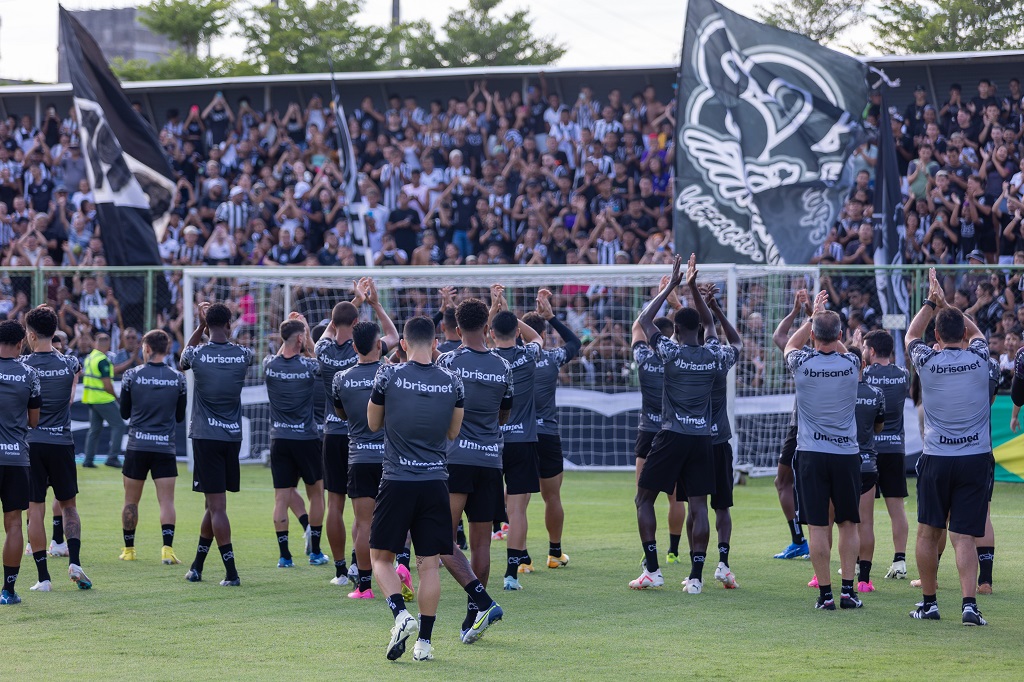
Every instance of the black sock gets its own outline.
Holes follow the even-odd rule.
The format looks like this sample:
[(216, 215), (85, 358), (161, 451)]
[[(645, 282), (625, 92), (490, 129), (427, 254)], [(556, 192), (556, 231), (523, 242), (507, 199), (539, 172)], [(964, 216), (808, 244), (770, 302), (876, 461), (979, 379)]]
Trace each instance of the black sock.
[(69, 556), (69, 564), (81, 565), (80, 560), (80, 554), (81, 542), (79, 538), (68, 538), (67, 541)]
[(517, 578), (518, 569), (522, 556), (521, 550), (507, 548), (507, 563), (505, 577)]
[(3, 565), (4, 573), (4, 579), (3, 590), (13, 594), (15, 593), (15, 584), (18, 577), (20, 566), (11, 566)]
[(464, 588), (469, 598), (477, 608), (477, 610), (484, 611), (488, 609), (494, 603), (479, 579), (476, 579), (465, 586)]
[(863, 582), (870, 582), (870, 572), (872, 567), (872, 563), (873, 562), (861, 559), (859, 563), (859, 575), (858, 579)]
[(321, 545), (320, 547), (323, 525), (319, 526), (310, 526), (310, 537), (312, 554), (321, 554)]
[(367, 570), (358, 569), (358, 580), (357, 589), (364, 592), (372, 589), (372, 570)]
[(336, 578), (347, 574), (347, 568), (345, 560), (335, 560), (334, 564), (336, 572)]
[(501, 522), (496, 520), (492, 522), (492, 533), (501, 531)]
[(851, 579), (843, 579), (841, 582), (841, 588), (843, 593), (850, 594), (854, 593), (854, 581)]
[(987, 546), (985, 547), (977, 547), (977, 553), (979, 564), (979, 573), (978, 584), (992, 584), (993, 578), (994, 546)]
[(792, 544), (802, 544), (806, 541), (800, 523), (795, 519), (787, 521), (791, 535)]
[(200, 536), (197, 547), (197, 550), (195, 558), (192, 564), (192, 568), (201, 574), (205, 561), (209, 553), (213, 540), (212, 538), (207, 538)]
[(560, 542), (556, 544), (557, 543), (549, 543), (549, 555), (556, 558), (560, 558), (562, 555), (562, 550)]
[(351, 555), (350, 562), (349, 562), (351, 565), (358, 566), (358, 563), (355, 549), (353, 548), (351, 551)]
[(54, 515), (52, 521), (53, 526), (52, 537), (53, 542), (61, 545), (64, 541), (63, 519), (62, 515)]
[(833, 600), (832, 588), (831, 584), (823, 585), (819, 584), (820, 600), (823, 603), (829, 600)]
[(135, 529), (123, 529), (123, 535), (124, 547), (129, 548), (134, 546)]
[(456, 536), (457, 542), (460, 544), (465, 544), (466, 539), (465, 532), (464, 524), (461, 519), (457, 527)]
[(174, 536), (175, 532), (175, 524), (162, 524), (162, 537), (163, 545), (169, 547), (173, 547)]
[(532, 559), (529, 554), (528, 550), (523, 549), (521, 553), (522, 559), (522, 563), (528, 565), (532, 565)]
[(47, 554), (46, 550), (32, 552), (36, 564), (38, 575), (38, 581), (41, 582), (51, 579), (48, 572), (47, 561)]
[(218, 548), (221, 554), (221, 557), (225, 567), (226, 575), (226, 580), (233, 580), (239, 577), (236, 569), (232, 545), (233, 544), (229, 543), (228, 544), (219, 546)]
[(977, 601), (976, 603), (976, 598), (968, 597), (963, 597), (962, 602), (962, 608), (967, 606), (972, 605), (976, 607)]
[(893, 561), (894, 563), (900, 561), (906, 561), (906, 553), (897, 552), (895, 554), (894, 552), (894, 557)]
[(730, 547), (729, 543), (718, 543), (718, 549), (720, 557), (720, 562), (725, 564), (727, 568), (729, 565), (729, 553)]
[(395, 619), (406, 607), (404, 599), (400, 593), (396, 593), (389, 596), (386, 599), (387, 604), (391, 610)]
[(924, 594), (922, 600), (925, 607), (932, 605), (937, 605), (937, 598), (935, 594), (930, 595)]
[(436, 620), (436, 616), (429, 616), (420, 614), (419, 632), (418, 639), (428, 642), (431, 640), (433, 627)]
[(410, 569), (411, 552), (410, 548), (407, 546), (403, 548), (402, 552), (396, 555), (396, 559), (398, 564), (403, 566), (407, 569)]
[(652, 540), (650, 541), (643, 542), (643, 549), (645, 557), (645, 568), (648, 573), (653, 573), (659, 570), (658, 555), (656, 541)]
[(304, 532), (309, 525), (308, 514), (303, 514), (297, 518)]
[(473, 599), (473, 595), (467, 595), (467, 613), (462, 625), (461, 630), (466, 630), (472, 627), (479, 612), (479, 610)]
[(289, 534), (287, 530), (285, 531), (277, 531), (276, 534), (279, 547), (280, 557), (284, 559), (291, 559), (292, 557), (289, 550), (288, 543), (288, 538)]
[(679, 551), (679, 546), (681, 538), (681, 535), (674, 534), (670, 534), (670, 543), (668, 553), (678, 555)]
[(702, 574), (706, 556), (706, 552), (693, 552), (692, 554), (691, 571), (689, 577), (691, 579), (695, 579), (702, 580)]

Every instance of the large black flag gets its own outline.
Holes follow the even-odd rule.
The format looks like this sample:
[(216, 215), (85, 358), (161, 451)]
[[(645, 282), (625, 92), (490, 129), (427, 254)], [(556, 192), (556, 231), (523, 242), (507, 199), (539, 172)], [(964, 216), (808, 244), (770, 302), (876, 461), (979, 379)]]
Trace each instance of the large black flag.
[[(79, 133), (89, 181), (93, 190), (106, 260), (112, 266), (159, 265), (158, 236), (162, 236), (176, 192), (174, 176), (153, 129), (134, 109), (108, 66), (101, 50), (93, 38), (71, 14), (60, 7), (60, 51), (68, 66), (74, 101), (80, 125)], [(142, 287), (121, 286), (117, 294), (122, 305), (141, 302)]]
[(825, 238), (853, 181), (848, 159), (863, 137), (860, 114), (867, 100), (866, 67), (856, 59), (839, 54), (797, 34), (770, 27), (731, 12), (712, 0), (690, 0), (685, 23), (679, 93), (675, 202), (676, 245), (679, 253), (696, 252), (702, 262), (767, 263), (806, 263)]

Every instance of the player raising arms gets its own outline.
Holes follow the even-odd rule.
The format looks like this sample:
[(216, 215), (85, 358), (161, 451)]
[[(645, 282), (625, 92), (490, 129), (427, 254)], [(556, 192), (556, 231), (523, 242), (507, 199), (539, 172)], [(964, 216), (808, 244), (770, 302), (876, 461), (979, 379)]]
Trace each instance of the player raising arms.
[[(240, 586), (240, 579), (235, 566), (230, 524), (226, 509), (226, 491), (238, 492), (240, 488), (239, 456), (242, 438), (241, 409), (241, 393), (249, 366), (254, 362), (253, 350), (230, 341), (232, 313), (225, 304), (204, 302), (198, 308), (199, 324), (193, 332), (181, 354), (180, 368), (193, 371), (194, 389), (190, 431), (193, 446), (194, 472), (193, 491), (204, 493), (206, 510), (202, 518), (196, 556), (185, 577), (188, 582), (199, 582), (212, 542), (216, 539), (226, 573), (220, 586)], [(209, 333), (209, 342), (202, 342), (205, 333)]]
[(128, 420), (128, 441), (122, 470), (125, 496), (122, 518), (124, 549), (119, 558), (130, 561), (136, 560), (134, 541), (138, 518), (138, 507), (147, 475), (152, 475), (158, 501), (162, 536), (162, 564), (180, 564), (173, 550), (176, 516), (174, 501), (174, 492), (177, 473), (175, 433), (177, 424), (184, 420), (187, 408), (187, 383), (184, 375), (168, 366), (164, 361), (170, 349), (170, 338), (163, 330), (152, 330), (142, 338), (144, 364), (131, 368), (122, 377), (120, 412), (123, 419)]

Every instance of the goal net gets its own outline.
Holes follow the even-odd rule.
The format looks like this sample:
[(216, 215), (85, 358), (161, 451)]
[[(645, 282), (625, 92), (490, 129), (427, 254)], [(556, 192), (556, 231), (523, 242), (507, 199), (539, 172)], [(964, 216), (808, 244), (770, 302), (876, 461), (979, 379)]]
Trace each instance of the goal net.
[[(556, 397), (566, 467), (626, 469), (635, 466), (633, 453), (641, 401), (630, 343), (631, 324), (644, 304), (651, 300), (668, 266), (439, 267), (340, 268), (186, 268), (182, 282), (183, 299), (195, 303), (184, 308), (186, 335), (194, 328), (195, 305), (203, 301), (225, 302), (236, 311), (235, 341), (252, 347), (259, 358), (278, 350), (277, 326), (293, 310), (304, 315), (312, 327), (328, 320), (332, 307), (341, 300), (351, 300), (353, 279), (373, 276), (383, 305), (400, 330), (411, 316), (436, 314), (440, 305), (439, 287), (456, 287), (458, 299), (473, 297), (489, 302), (489, 286), (495, 282), (504, 285), (509, 307), (520, 316), (534, 309), (538, 289), (551, 289), (554, 310), (584, 342), (580, 356), (562, 369)], [(701, 265), (699, 279), (719, 286), (723, 309), (744, 338), (744, 352), (731, 376), (729, 396), (737, 467), (754, 475), (773, 471), (792, 409), (792, 384), (771, 341), (775, 325), (789, 311), (797, 288), (814, 288), (818, 278), (815, 268), (766, 268), (726, 265)], [(243, 462), (264, 462), (269, 451), (269, 403), (259, 364), (252, 368), (243, 391)], [(562, 343), (549, 329), (546, 346)], [(360, 318), (372, 320), (372, 311), (365, 305)]]

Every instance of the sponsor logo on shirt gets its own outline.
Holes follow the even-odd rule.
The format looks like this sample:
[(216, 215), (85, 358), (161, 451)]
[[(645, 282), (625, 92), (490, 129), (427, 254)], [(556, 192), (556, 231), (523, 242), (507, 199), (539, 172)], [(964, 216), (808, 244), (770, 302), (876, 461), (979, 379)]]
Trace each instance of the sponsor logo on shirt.
[(272, 424), (273, 428), (278, 429), (301, 431), (305, 429), (305, 422), (295, 423), (289, 423), (274, 421)]
[(832, 436), (818, 432), (814, 432), (814, 440), (819, 441), (824, 441), (840, 445), (849, 445), (853, 443), (853, 440), (847, 436)]
[(25, 383), (27, 380), (27, 374), (4, 374), (0, 373), (0, 381), (9, 382), (18, 382)]
[(360, 389), (371, 388), (373, 383), (373, 378), (368, 378), (363, 380), (358, 380), (346, 379), (343, 384), (343, 388)]
[(661, 414), (657, 413), (647, 413), (645, 416), (648, 420), (659, 424), (662, 420)]
[(856, 403), (858, 405), (862, 405), (877, 406), (877, 398), (871, 397), (873, 398), (857, 398)]
[(410, 460), (403, 456), (399, 455), (398, 458), (399, 464), (403, 466), (418, 468), (441, 468), (445, 465), (441, 462), (434, 462), (416, 461)]
[(646, 363), (640, 366), (640, 368), (643, 371), (650, 373), (664, 374), (664, 367), (662, 364), (650, 363)]
[(169, 444), (169, 436), (167, 435), (146, 433), (137, 431), (134, 435), (136, 440), (150, 441)]
[(383, 441), (379, 442), (370, 442), (352, 441), (353, 448), (360, 451), (365, 450), (376, 450), (381, 451), (385, 449), (385, 445)]
[(832, 378), (845, 377), (853, 375), (855, 370), (852, 366), (843, 370), (817, 370), (809, 368), (804, 368), (803, 371), (804, 376), (811, 378)]
[(462, 449), (478, 451), (496, 455), (500, 453), (501, 448), (499, 444), (483, 444), (471, 441), (467, 439), (459, 439), (458, 443), (458, 447)]
[(63, 368), (50, 370), (40, 369), (36, 368), (36, 371), (39, 376), (45, 378), (49, 378), (63, 376), (67, 376), (71, 374), (70, 370), (66, 367)]
[(207, 421), (209, 426), (234, 431), (240, 430), (240, 425), (236, 422), (224, 422), (212, 417), (208, 417)]
[(201, 355), (198, 359), (200, 362), (208, 364), (248, 364), (248, 359), (243, 355)]
[(179, 383), (177, 378), (171, 379), (161, 379), (142, 376), (138, 376), (133, 380), (137, 385), (148, 386), (158, 386), (177, 387)]
[(20, 454), (21, 450), (21, 446), (17, 444), (0, 443), (0, 452), (6, 452), (4, 453), (15, 455)]
[(454, 386), (450, 384), (427, 384), (422, 382), (409, 380), (403, 377), (399, 377), (396, 382), (396, 387), (403, 389), (427, 393), (454, 393)]
[(711, 371), (717, 369), (718, 364), (714, 362), (710, 363), (695, 363), (677, 359), (678, 360), (673, 361), (673, 365), (677, 368), (692, 371)]
[(322, 354), (317, 358), (322, 364), (338, 368), (344, 368), (357, 362), (357, 356), (353, 356), (349, 358), (333, 358), (326, 354)]
[(930, 365), (930, 372), (936, 374), (954, 374), (963, 373), (979, 369), (982, 365), (981, 360), (977, 360), (968, 364), (958, 365)]
[(525, 428), (522, 423), (518, 423), (514, 424), (509, 423), (500, 426), (502, 432), (517, 434), (525, 434)]
[(874, 385), (903, 385), (907, 383), (906, 375), (894, 376), (891, 377), (887, 376), (865, 375), (864, 379), (867, 384)]
[(295, 380), (310, 379), (312, 375), (308, 372), (282, 372), (268, 368), (266, 371), (266, 375), (268, 378), (272, 378), (284, 380)]
[(471, 370), (459, 367), (452, 370), (463, 379), (471, 379), (482, 382), (505, 383), (506, 379), (504, 375), (499, 374), (482, 372), (478, 370)]
[(705, 427), (707, 424), (707, 419), (703, 416), (698, 417), (688, 416), (682, 416), (677, 413), (675, 416), (677, 422), (681, 425), (687, 425), (699, 427)]
[(951, 438), (941, 434), (939, 436), (939, 443), (942, 445), (967, 445), (980, 442), (980, 433), (976, 433), (971, 435)]
[(883, 441), (885, 442), (900, 443), (903, 441), (903, 432), (893, 434), (887, 434), (883, 433), (879, 434), (875, 434), (874, 438), (876, 442)]

